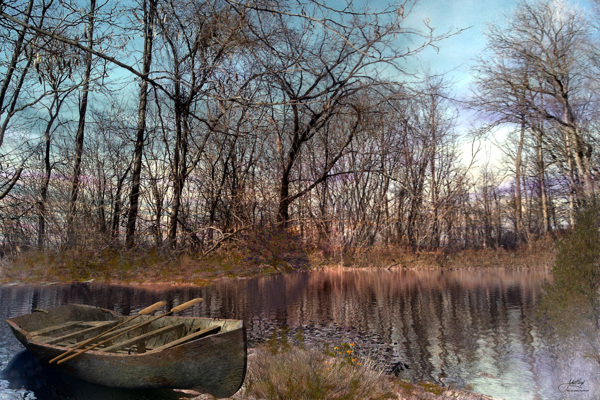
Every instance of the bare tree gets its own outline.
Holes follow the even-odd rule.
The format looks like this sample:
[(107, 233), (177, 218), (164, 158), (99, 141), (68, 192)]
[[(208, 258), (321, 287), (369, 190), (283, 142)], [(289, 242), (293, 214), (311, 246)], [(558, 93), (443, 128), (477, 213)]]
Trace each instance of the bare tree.
[(49, 193), (50, 180), (54, 166), (52, 159), (52, 140), (54, 132), (64, 124), (60, 119), (62, 108), (66, 100), (76, 88), (71, 81), (73, 67), (72, 63), (77, 60), (76, 55), (72, 54), (70, 47), (58, 42), (49, 42), (43, 48), (38, 50), (39, 60), (36, 65), (36, 71), (46, 90), (50, 93), (50, 104), (44, 105), (48, 114), (48, 118), (43, 129), (43, 143), (44, 175), (40, 190), (38, 229), (38, 248), (43, 250), (46, 231), (46, 211)]
[[(169, 88), (167, 106), (172, 111), (168, 122), (162, 115), (162, 124), (169, 124), (169, 130), (174, 135), (169, 139), (173, 144), (168, 147), (173, 189), (173, 198), (171, 206), (167, 239), (171, 247), (176, 246), (178, 226), (184, 222), (180, 213), (183, 202), (182, 196), (187, 178), (196, 167), (200, 160), (208, 139), (219, 123), (227, 108), (234, 104), (223, 100), (219, 92), (220, 86), (214, 83), (220, 79), (220, 67), (235, 50), (244, 43), (243, 32), (244, 21), (219, 1), (200, 3), (174, 0), (162, 3), (159, 12), (163, 17), (158, 19), (164, 66), (168, 73)], [(162, 105), (158, 110), (162, 112), (166, 109)]]
[[(86, 120), (92, 68), (93, 55), (86, 51), (84, 60), (85, 68), (82, 83), (82, 92), (79, 106), (78, 125), (75, 141), (75, 148), (73, 173), (72, 178), (71, 193), (69, 203), (69, 209), (67, 217), (67, 245), (72, 247), (75, 243), (75, 231), (74, 222), (79, 191), (81, 170), (81, 164), (83, 151)], [(90, 0), (89, 9), (87, 16), (86, 26), (84, 35), (87, 39), (87, 46), (92, 49), (95, 41), (94, 32), (96, 9), (96, 0)]]
[[(23, 26), (16, 25), (9, 21), (2, 21), (2, 45), (6, 47), (6, 55), (11, 54), (7, 64), (3, 64), (4, 78), (0, 87), (0, 147), (3, 145), (7, 131), (14, 117), (19, 113), (36, 104), (45, 94), (31, 96), (24, 102), (22, 96), (27, 78), (33, 66), (37, 66), (40, 60), (40, 56), (37, 50), (44, 42), (37, 34), (32, 34)], [(26, 3), (18, 2), (7, 9), (13, 12), (13, 17), (21, 17), (26, 24), (33, 24), (39, 26), (43, 24), (46, 13), (52, 4), (52, 0), (43, 3), (37, 18), (32, 15), (36, 9), (34, 0), (30, 0)], [(23, 170), (22, 165), (15, 169), (8, 181), (0, 185), (0, 200), (8, 195), (18, 180)], [(13, 38), (16, 32), (16, 39)]]
[[(565, 169), (570, 177), (572, 191), (581, 199), (591, 196), (595, 190), (591, 161), (593, 149), (587, 125), (593, 114), (589, 101), (597, 72), (591, 57), (593, 53), (589, 26), (580, 11), (561, 0), (539, 0), (535, 2), (522, 2), (509, 18), (506, 27), (491, 26), (488, 33), (488, 43), (487, 58), (481, 60), (477, 68), (477, 88), (476, 107), (496, 116), (498, 122), (517, 124), (538, 135), (544, 145), (555, 154), (565, 155)], [(550, 137), (550, 132), (560, 133), (559, 137)]]
[[(292, 2), (257, 6), (253, 5), (245, 6), (244, 10), (260, 12), (262, 21), (268, 21), (274, 34), (265, 35), (263, 26), (253, 27), (254, 40), (262, 45), (254, 48), (257, 59), (262, 62), (265, 70), (264, 76), (268, 100), (278, 106), (272, 108), (271, 116), (277, 136), (277, 149), (279, 160), (278, 206), (277, 221), (285, 226), (290, 219), (291, 204), (327, 180), (332, 169), (363, 129), (362, 120), (370, 105), (365, 103), (364, 99), (386, 98), (393, 83), (378, 74), (378, 67), (387, 66), (405, 77), (400, 62), (419, 50), (442, 38), (432, 36), (432, 30), (422, 35), (402, 24), (412, 5), (412, 1), (375, 13), (368, 13), (358, 10), (356, 4), (350, 2), (346, 8), (338, 10), (317, 2), (311, 2), (309, 9)], [(314, 178), (302, 185), (295, 184), (305, 179), (299, 173), (299, 159), (309, 143), (341, 120), (346, 121), (343, 129), (330, 136), (328, 162)], [(423, 40), (411, 49), (398, 45), (398, 38), (411, 38), (419, 37)], [(301, 13), (289, 12), (296, 7)]]
[(129, 197), (129, 209), (127, 222), (126, 241), (126, 246), (130, 248), (134, 245), (135, 232), (138, 210), (142, 165), (142, 160), (146, 126), (146, 117), (148, 98), (148, 77), (150, 72), (152, 61), (153, 40), (155, 32), (155, 28), (158, 0), (143, 0), (142, 4), (143, 18), (143, 25), (144, 43), (142, 59), (142, 73), (143, 77), (140, 83), (140, 88), (137, 131), (134, 151), (135, 155), (132, 173), (132, 185)]

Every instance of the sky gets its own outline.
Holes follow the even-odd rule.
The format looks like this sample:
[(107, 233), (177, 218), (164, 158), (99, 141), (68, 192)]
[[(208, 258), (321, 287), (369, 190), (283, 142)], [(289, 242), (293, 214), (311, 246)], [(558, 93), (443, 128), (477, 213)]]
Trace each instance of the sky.
[[(506, 18), (521, 1), (515, 0), (420, 0), (414, 8), (408, 22), (417, 26), (426, 18), (429, 18), (431, 27), (437, 27), (435, 32), (440, 34), (457, 29), (467, 29), (461, 33), (439, 43), (439, 53), (430, 48), (418, 55), (420, 63), (425, 67), (429, 67), (433, 73), (448, 72), (454, 83), (454, 87), (461, 92), (467, 88), (471, 80), (470, 70), (477, 56), (481, 54), (486, 44), (484, 33), (490, 23), (502, 26)], [(591, 9), (590, 0), (566, 0), (571, 4), (586, 10)], [(380, 5), (386, 4), (386, 2), (379, 0)]]
[[(431, 26), (436, 28), (434, 33), (442, 34), (459, 29), (465, 30), (438, 43), (438, 49), (428, 48), (417, 55), (415, 62), (417, 69), (430, 71), (435, 74), (445, 73), (451, 83), (450, 94), (459, 99), (466, 99), (471, 92), (472, 76), (471, 72), (476, 60), (486, 46), (485, 33), (490, 23), (502, 27), (506, 19), (519, 4), (521, 0), (419, 0), (408, 17), (407, 23), (415, 27), (423, 26), (423, 20), (428, 18)], [(497, 129), (490, 135), (489, 140), (480, 142), (481, 150), (477, 157), (479, 166), (485, 163), (495, 164), (501, 160), (502, 154), (494, 144), (505, 142), (511, 127), (502, 127)], [(470, 163), (472, 144), (471, 140), (466, 138), (466, 133), (479, 125), (474, 112), (461, 109), (457, 122), (457, 130), (464, 135), (462, 149), (464, 162)], [(565, 0), (589, 13), (592, 0)], [(374, 7), (384, 7), (391, 2), (383, 0), (375, 0)]]

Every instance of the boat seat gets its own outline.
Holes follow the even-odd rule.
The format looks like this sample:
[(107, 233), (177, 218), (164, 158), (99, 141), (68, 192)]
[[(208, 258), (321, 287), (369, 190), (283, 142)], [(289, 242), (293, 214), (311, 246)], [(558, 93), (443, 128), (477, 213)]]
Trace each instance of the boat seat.
[(87, 327), (89, 328), (74, 331), (58, 337), (54, 337), (50, 336), (46, 338), (39, 338), (40, 341), (49, 344), (57, 344), (75, 339), (75, 343), (82, 340), (100, 333), (105, 330), (117, 324), (118, 321), (114, 320), (109, 321), (85, 322), (80, 322), (80, 326)]
[(159, 352), (167, 349), (181, 344), (201, 337), (216, 333), (221, 330), (221, 326), (215, 325), (187, 335), (183, 337), (167, 343), (165, 345), (152, 349), (152, 352)]
[(35, 331), (30, 331), (30, 335), (33, 337), (40, 336), (47, 336), (64, 332), (69, 330), (75, 326), (83, 323), (86, 321), (71, 321), (66, 323), (49, 326)]
[(138, 353), (142, 353), (145, 352), (145, 342), (150, 339), (184, 327), (185, 323), (176, 323), (178, 324), (168, 325), (163, 327), (138, 336), (122, 341), (116, 343), (112, 345), (102, 349), (96, 349), (104, 352), (114, 352), (129, 346), (138, 345)]

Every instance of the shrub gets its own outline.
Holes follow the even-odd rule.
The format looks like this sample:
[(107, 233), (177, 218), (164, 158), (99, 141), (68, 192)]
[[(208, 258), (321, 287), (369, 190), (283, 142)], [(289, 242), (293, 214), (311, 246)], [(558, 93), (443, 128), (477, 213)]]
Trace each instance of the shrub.
[(243, 248), (246, 254), (247, 261), (255, 265), (259, 265), (282, 272), (288, 272), (301, 269), (308, 269), (309, 264), (302, 240), (299, 236), (290, 231), (277, 226), (271, 227), (258, 227), (244, 235), (241, 242)]
[(267, 348), (258, 348), (250, 364), (245, 391), (241, 395), (244, 399), (257, 398), (271, 400), (289, 399), (308, 400), (340, 400), (369, 399), (374, 400), (393, 399), (397, 398), (393, 391), (393, 387), (389, 380), (382, 376), (381, 372), (360, 364), (346, 352), (353, 347), (349, 345), (337, 347), (345, 350), (334, 356), (320, 350), (283, 346), (277, 353)]
[(555, 264), (552, 270), (553, 282), (544, 284), (544, 293), (539, 304), (538, 311), (549, 327), (562, 339), (576, 337), (578, 341), (582, 339), (589, 345), (592, 351), (591, 355), (600, 365), (600, 353), (598, 353), (598, 334), (600, 330), (600, 235), (599, 231), (600, 223), (600, 216), (596, 202), (592, 202), (577, 213), (576, 220), (576, 227), (557, 242), (557, 251)]

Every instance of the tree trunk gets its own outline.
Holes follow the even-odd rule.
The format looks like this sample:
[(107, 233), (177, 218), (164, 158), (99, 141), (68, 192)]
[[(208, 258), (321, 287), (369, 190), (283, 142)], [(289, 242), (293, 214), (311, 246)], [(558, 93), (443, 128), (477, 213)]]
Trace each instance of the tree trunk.
[(282, 227), (286, 227), (289, 220), (289, 207), (291, 203), (290, 198), (290, 178), (291, 172), (295, 164), (300, 151), (301, 147), (306, 135), (301, 133), (300, 118), (298, 107), (296, 104), (292, 104), (292, 108), (294, 116), (294, 132), (291, 145), (286, 158), (286, 162), (283, 168), (280, 184), (279, 193), (279, 198), (277, 218), (278, 225)]
[(105, 174), (100, 180), (100, 175), (102, 172), (100, 166), (98, 169), (98, 188), (99, 202), (98, 211), (99, 229), (102, 236), (105, 237), (107, 236), (107, 225), (105, 207), (105, 195), (107, 186), (106, 183), (107, 180)]
[(575, 227), (576, 196), (578, 189), (575, 177), (574, 162), (573, 152), (571, 140), (571, 136), (567, 132), (565, 135), (565, 146), (567, 159), (569, 183), (569, 222), (571, 227)]
[[(49, 122), (45, 131), (45, 149), (44, 160), (45, 172), (41, 190), (41, 198), (39, 204), (38, 229), (38, 249), (43, 251), (45, 237), (46, 207), (48, 194), (48, 190), (51, 173), (50, 154), (50, 131), (52, 122)], [(53, 121), (52, 117), (50, 121)]]
[(576, 128), (569, 132), (572, 138), (573, 150), (573, 157), (579, 174), (583, 182), (583, 193), (586, 200), (592, 198), (595, 192), (589, 159), (592, 152), (591, 145), (585, 144), (578, 129)]
[(437, 124), (435, 120), (434, 97), (432, 95), (431, 100), (430, 122), (431, 130), (430, 161), (431, 185), (431, 199), (433, 212), (432, 219), (431, 246), (434, 248), (438, 248), (440, 244), (439, 217), (439, 197), (436, 166), (437, 131)]
[(62, 99), (60, 99), (55, 87), (55, 92), (49, 114), (49, 118), (44, 133), (44, 177), (40, 191), (40, 195), (38, 221), (38, 249), (42, 250), (44, 246), (46, 223), (46, 208), (48, 195), (48, 191), (52, 168), (50, 161), (51, 142), (51, 138), (50, 136), (54, 122), (58, 116), (62, 103)]
[(290, 183), (288, 174), (284, 174), (280, 182), (279, 201), (277, 217), (277, 221), (280, 226), (285, 227), (287, 226), (289, 219), (289, 209), (290, 203), (288, 199), (289, 197), (289, 187)]
[[(67, 246), (72, 248), (75, 244), (75, 232), (74, 221), (76, 210), (76, 206), (80, 184), (81, 165), (83, 149), (85, 128), (85, 121), (87, 112), (88, 98), (92, 65), (92, 54), (88, 52), (85, 57), (85, 70), (82, 88), (82, 96), (80, 104), (78, 129), (76, 135), (75, 159), (73, 173), (71, 191), (67, 221)], [(94, 23), (96, 4), (96, 0), (90, 0), (90, 11), (88, 15), (88, 24), (87, 29), (88, 47), (91, 49), (94, 43)]]
[(180, 167), (180, 161), (181, 135), (182, 135), (181, 128), (181, 114), (176, 105), (176, 140), (172, 167), (173, 183), (173, 203), (171, 208), (171, 212), (167, 236), (167, 240), (170, 247), (176, 247), (176, 242), (178, 218), (181, 200), (182, 184), (179, 173)]
[(114, 244), (117, 244), (119, 236), (120, 215), (123, 203), (121, 198), (123, 185), (126, 177), (129, 172), (131, 165), (130, 165), (123, 174), (123, 175), (118, 178), (117, 184), (115, 198), (113, 206), (112, 221), (111, 226), (111, 238)]
[[(592, 148), (590, 144), (585, 143), (580, 131), (576, 118), (572, 110), (567, 94), (563, 93), (562, 98), (564, 110), (563, 117), (567, 125), (566, 134), (570, 139), (572, 155), (580, 177), (583, 181), (583, 196), (586, 201), (592, 198), (595, 191), (592, 176), (590, 161), (592, 154)], [(577, 192), (581, 192), (580, 187)]]
[(522, 206), (521, 181), (522, 155), (525, 133), (525, 122), (521, 123), (520, 135), (515, 162), (515, 225), (517, 245), (523, 241), (524, 235), (523, 225)]
[[(189, 129), (187, 125), (187, 113), (185, 110), (189, 105), (176, 102), (175, 107), (176, 131), (176, 140), (174, 152), (174, 159), (172, 168), (173, 180), (173, 201), (169, 223), (167, 238), (170, 247), (174, 249), (177, 245), (177, 231), (179, 220), (179, 215), (181, 207), (182, 197), (187, 171), (186, 161), (187, 155), (187, 138), (189, 134)], [(180, 99), (180, 88), (178, 83), (176, 83), (176, 99)]]
[(543, 154), (542, 141), (541, 135), (542, 134), (538, 135), (537, 148), (538, 179), (539, 184), (540, 200), (540, 214), (542, 222), (542, 235), (547, 235), (550, 231), (550, 217), (548, 207), (548, 201), (546, 189), (545, 172), (545, 166)]
[(151, 178), (151, 186), (153, 194), (155, 207), (154, 223), (152, 229), (156, 247), (160, 247), (162, 245), (163, 239), (161, 226), (162, 222), (163, 204), (164, 196), (159, 189), (157, 182), (157, 179)]
[[(5, 110), (4, 103), (6, 95), (11, 85), (12, 77), (19, 61), (23, 48), (24, 41), (26, 33), (26, 28), (23, 26), (20, 31), (14, 47), (11, 60), (6, 72), (2, 85), (0, 88), (0, 114), (4, 113)], [(29, 0), (25, 15), (24, 24), (28, 24), (34, 2), (34, 0)], [(0, 147), (3, 143), (4, 135), (7, 123), (3, 123), (3, 128), (0, 132)], [(15, 92), (14, 97), (18, 96)], [(29, 56), (33, 58), (33, 55)]]
[(132, 176), (132, 185), (129, 197), (130, 206), (128, 214), (126, 233), (126, 248), (132, 248), (135, 243), (135, 237), (136, 223), (139, 206), (139, 196), (142, 165), (142, 159), (145, 136), (148, 89), (148, 83), (147, 78), (150, 72), (152, 57), (152, 50), (154, 31), (154, 21), (156, 13), (157, 0), (149, 0), (143, 3), (145, 17), (144, 38), (144, 47), (142, 73), (144, 79), (141, 80), (136, 141), (134, 152), (135, 156), (134, 160)]

